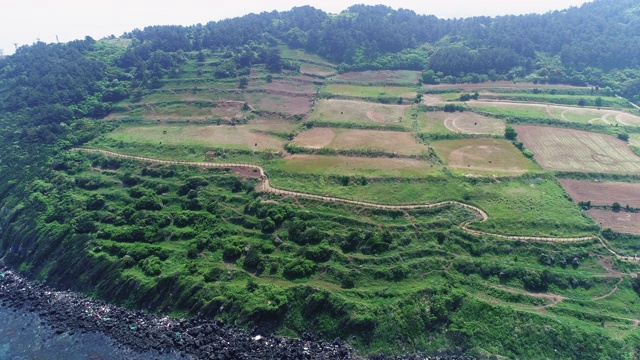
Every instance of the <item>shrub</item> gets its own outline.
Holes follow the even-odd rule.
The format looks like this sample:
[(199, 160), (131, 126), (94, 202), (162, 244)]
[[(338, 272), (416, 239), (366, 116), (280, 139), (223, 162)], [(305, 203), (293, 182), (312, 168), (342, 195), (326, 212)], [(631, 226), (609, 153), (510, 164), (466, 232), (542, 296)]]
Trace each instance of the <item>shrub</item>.
[(162, 262), (157, 256), (153, 255), (144, 260), (142, 263), (141, 267), (144, 273), (149, 276), (156, 276), (160, 274), (161, 272), (162, 266)]
[(304, 259), (296, 259), (289, 262), (286, 267), (284, 271), (284, 275), (289, 278), (303, 278), (309, 276), (315, 272), (316, 265), (311, 261)]

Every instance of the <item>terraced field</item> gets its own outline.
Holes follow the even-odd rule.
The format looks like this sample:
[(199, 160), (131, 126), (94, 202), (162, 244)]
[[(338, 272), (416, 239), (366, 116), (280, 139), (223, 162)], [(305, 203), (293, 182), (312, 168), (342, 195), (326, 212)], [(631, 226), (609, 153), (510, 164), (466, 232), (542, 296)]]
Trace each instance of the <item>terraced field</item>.
[[(131, 143), (146, 143), (164, 145), (184, 145), (207, 146), (217, 149), (234, 149), (258, 151), (280, 151), (286, 143), (284, 139), (251, 130), (251, 126), (244, 125), (232, 126), (225, 125), (215, 126), (181, 125), (183, 126), (157, 125), (155, 126), (125, 126), (107, 134), (107, 138), (117, 141)], [(287, 127), (283, 124), (277, 127)]]
[(628, 205), (634, 208), (640, 208), (640, 183), (614, 182), (602, 182), (584, 181), (568, 179), (561, 179), (560, 183), (575, 202), (591, 202), (592, 205), (605, 205), (610, 206), (616, 202), (624, 206)]
[(340, 96), (367, 98), (392, 97), (398, 98), (411, 99), (415, 98), (417, 94), (416, 90), (410, 87), (390, 86), (367, 86), (361, 85), (339, 84), (332, 83), (324, 86), (321, 90), (321, 94), (328, 94)]
[(394, 105), (370, 103), (352, 100), (324, 99), (320, 99), (315, 106), (313, 111), (310, 115), (309, 119), (313, 121), (326, 121), (346, 123), (381, 125), (401, 125), (409, 127), (411, 126), (410, 122), (407, 117), (407, 112), (411, 106), (407, 105)]
[(413, 85), (417, 83), (421, 72), (405, 70), (379, 70), (377, 71), (347, 72), (332, 77), (329, 80), (333, 82), (354, 83), (359, 83), (382, 84), (386, 83), (397, 84), (408, 84)]
[(446, 162), (448, 166), (464, 173), (485, 174), (520, 174), (537, 169), (536, 165), (528, 159), (508, 141), (495, 139), (465, 139), (463, 140), (453, 140), (437, 141), (430, 144), (436, 151)]
[(536, 161), (545, 169), (557, 171), (592, 172), (629, 174), (640, 174), (640, 158), (632, 152), (626, 143), (612, 136), (602, 134), (566, 129), (562, 129), (540, 126), (515, 126), (520, 141), (535, 154)]
[(640, 235), (640, 213), (636, 213), (623, 211), (614, 212), (616, 211), (597, 209), (591, 209), (587, 211), (591, 218), (603, 228), (612, 230), (616, 232), (629, 234)]
[(546, 118), (570, 122), (589, 124), (613, 126), (640, 126), (640, 116), (617, 110), (607, 109), (586, 108), (567, 106), (536, 104), (507, 102), (487, 101), (473, 101), (468, 104), (474, 108), (485, 112), (498, 115), (520, 117)]
[(388, 153), (396, 153), (406, 155), (416, 155), (427, 152), (427, 147), (419, 143), (411, 133), (403, 132), (367, 130), (324, 128), (317, 127), (300, 134), (294, 138), (293, 143), (300, 146), (315, 149), (327, 148), (336, 149), (347, 149), (367, 151), (380, 151)]

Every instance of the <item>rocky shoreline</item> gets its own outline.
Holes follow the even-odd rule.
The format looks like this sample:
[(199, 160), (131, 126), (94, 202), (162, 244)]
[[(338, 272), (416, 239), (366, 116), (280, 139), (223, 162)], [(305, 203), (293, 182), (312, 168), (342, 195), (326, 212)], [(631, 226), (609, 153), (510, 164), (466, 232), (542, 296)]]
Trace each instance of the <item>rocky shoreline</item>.
[[(329, 342), (318, 340), (311, 334), (305, 334), (302, 339), (292, 339), (231, 328), (214, 321), (202, 319), (175, 319), (167, 317), (162, 318), (139, 311), (130, 310), (87, 297), (74, 292), (56, 290), (48, 286), (26, 280), (0, 263), (0, 306), (28, 311), (37, 315), (58, 334), (67, 334), (99, 332), (111, 338), (119, 347), (139, 353), (152, 352), (163, 354), (178, 354), (184, 358), (207, 359), (360, 359), (339, 339)], [(454, 355), (429, 356), (415, 354), (394, 357), (374, 356), (371, 360), (437, 360), (441, 359), (458, 360), (469, 360), (473, 357)]]
[(141, 311), (134, 311), (102, 302), (70, 291), (58, 291), (44, 285), (27, 281), (7, 268), (0, 265), (0, 304), (7, 307), (18, 308), (37, 314), (57, 333), (100, 332), (113, 339), (116, 344), (137, 352), (156, 351), (160, 353), (179, 353), (187, 358), (212, 359), (354, 359), (352, 352), (338, 339), (332, 342), (318, 341), (311, 335), (304, 336), (301, 340), (259, 334), (231, 328), (218, 323), (199, 319), (189, 319), (179, 320), (166, 317), (160, 318)]

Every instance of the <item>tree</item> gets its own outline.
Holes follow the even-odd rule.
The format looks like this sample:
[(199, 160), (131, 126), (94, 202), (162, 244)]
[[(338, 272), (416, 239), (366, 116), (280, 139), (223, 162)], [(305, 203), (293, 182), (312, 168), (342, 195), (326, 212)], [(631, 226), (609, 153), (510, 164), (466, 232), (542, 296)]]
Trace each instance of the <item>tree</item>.
[(506, 126), (505, 133), (505, 138), (512, 141), (516, 140), (517, 136), (517, 133), (514, 128), (510, 126)]
[(619, 212), (621, 209), (621, 207), (620, 203), (616, 202), (614, 202), (612, 206), (612, 210), (616, 212)]
[(601, 97), (597, 97), (594, 102), (596, 107), (600, 108), (601, 107), (602, 107), (604, 103), (602, 98)]
[(245, 89), (248, 85), (249, 82), (247, 78), (245, 77), (241, 77), (239, 80), (239, 85), (238, 85), (240, 89)]

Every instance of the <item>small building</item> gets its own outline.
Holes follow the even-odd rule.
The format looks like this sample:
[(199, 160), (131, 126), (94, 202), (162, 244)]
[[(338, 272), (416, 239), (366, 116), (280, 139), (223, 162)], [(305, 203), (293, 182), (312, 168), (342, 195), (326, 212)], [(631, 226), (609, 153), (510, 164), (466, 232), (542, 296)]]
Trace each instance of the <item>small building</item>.
[(208, 161), (213, 159), (216, 155), (217, 153), (214, 151), (207, 151), (205, 155), (205, 159)]

